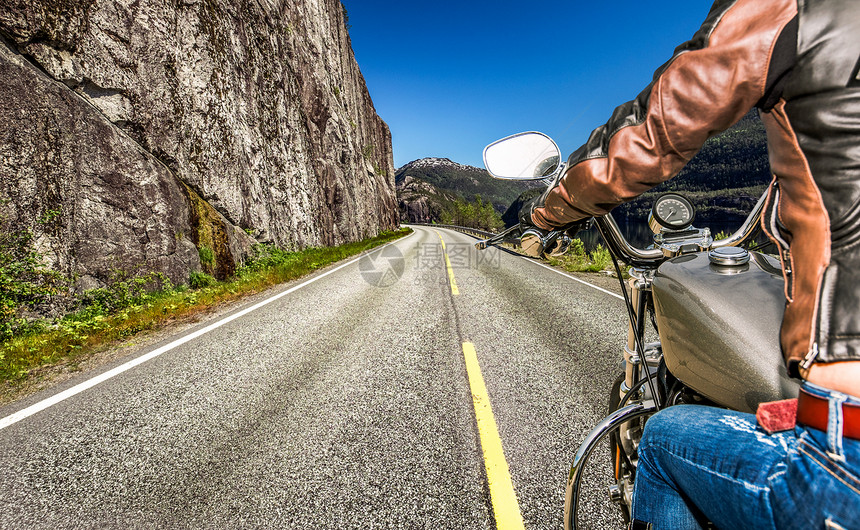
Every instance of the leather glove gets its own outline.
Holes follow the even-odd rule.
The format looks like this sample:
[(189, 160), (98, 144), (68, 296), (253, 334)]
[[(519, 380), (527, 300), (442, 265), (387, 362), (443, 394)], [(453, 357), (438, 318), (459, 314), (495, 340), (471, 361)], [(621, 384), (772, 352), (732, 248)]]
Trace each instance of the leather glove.
[(520, 242), (521, 250), (527, 255), (531, 257), (539, 257), (542, 255), (548, 232), (535, 226), (531, 219), (531, 213), (539, 197), (535, 197), (523, 203), (518, 215), (521, 231)]
[(536, 228), (531, 218), (531, 213), (534, 208), (540, 197), (538, 196), (528, 200), (524, 202), (520, 209), (518, 213), (518, 218), (521, 226), (529, 228), (534, 227)]
[(572, 238), (580, 231), (590, 227), (593, 218), (587, 218), (553, 231), (546, 231), (534, 225), (531, 216), (532, 210), (540, 197), (536, 197), (523, 204), (518, 215), (522, 232), (520, 239), (522, 252), (531, 257), (558, 257), (567, 252)]

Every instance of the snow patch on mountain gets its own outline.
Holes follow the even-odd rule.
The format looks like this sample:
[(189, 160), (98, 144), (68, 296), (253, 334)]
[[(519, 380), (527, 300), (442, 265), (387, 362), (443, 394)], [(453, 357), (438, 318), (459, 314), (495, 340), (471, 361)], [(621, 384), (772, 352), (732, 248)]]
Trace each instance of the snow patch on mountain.
[(427, 157), (410, 162), (397, 170), (398, 174), (401, 170), (409, 168), (413, 169), (433, 167), (454, 168), (462, 170), (482, 170), (483, 169), (457, 163), (447, 158)]

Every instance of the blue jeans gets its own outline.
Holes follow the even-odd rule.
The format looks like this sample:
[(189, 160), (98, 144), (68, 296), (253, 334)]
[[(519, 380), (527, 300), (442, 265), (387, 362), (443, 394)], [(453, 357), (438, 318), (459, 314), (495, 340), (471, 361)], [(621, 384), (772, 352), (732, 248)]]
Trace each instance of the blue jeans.
[[(837, 529), (860, 529), (860, 441), (842, 438), (832, 415), (828, 433), (799, 425), (793, 430), (769, 435), (758, 426), (754, 415), (701, 406), (680, 405), (667, 408), (648, 420), (639, 450), (639, 460), (634, 493), (632, 518), (653, 524), (655, 529), (697, 529), (712, 521), (718, 528)], [(860, 400), (806, 383), (805, 388), (812, 393), (831, 400), (831, 411), (841, 413), (841, 408), (832, 405), (841, 400), (860, 404)]]

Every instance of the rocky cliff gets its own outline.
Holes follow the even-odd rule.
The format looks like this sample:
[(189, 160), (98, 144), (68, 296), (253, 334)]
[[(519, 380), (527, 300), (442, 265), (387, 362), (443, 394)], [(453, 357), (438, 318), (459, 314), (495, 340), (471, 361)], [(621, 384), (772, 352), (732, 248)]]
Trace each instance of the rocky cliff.
[(295, 247), (330, 245), (370, 236), (397, 224), (391, 139), (387, 125), (377, 116), (353, 54), (340, 0), (0, 0), (0, 211), (4, 230), (32, 230), (38, 248), (57, 270), (77, 276), (79, 289), (102, 284), (113, 270), (159, 270), (182, 282), (191, 270), (206, 270), (219, 276), (229, 275), (255, 241)]
[(405, 175), (396, 181), (396, 189), (400, 218), (401, 222), (410, 223), (427, 223), (442, 222), (442, 214), (458, 196), (454, 194), (444, 191), (429, 183), (409, 175)]

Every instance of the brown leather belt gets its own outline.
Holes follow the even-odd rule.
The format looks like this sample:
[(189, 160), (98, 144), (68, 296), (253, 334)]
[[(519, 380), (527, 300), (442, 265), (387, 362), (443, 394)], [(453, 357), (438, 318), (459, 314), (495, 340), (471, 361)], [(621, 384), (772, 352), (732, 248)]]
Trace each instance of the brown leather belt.
[[(797, 411), (797, 422), (816, 429), (826, 432), (828, 427), (829, 405), (828, 400), (809, 393), (801, 389), (798, 396)], [(843, 415), (843, 437), (860, 441), (860, 405), (842, 403)]]

